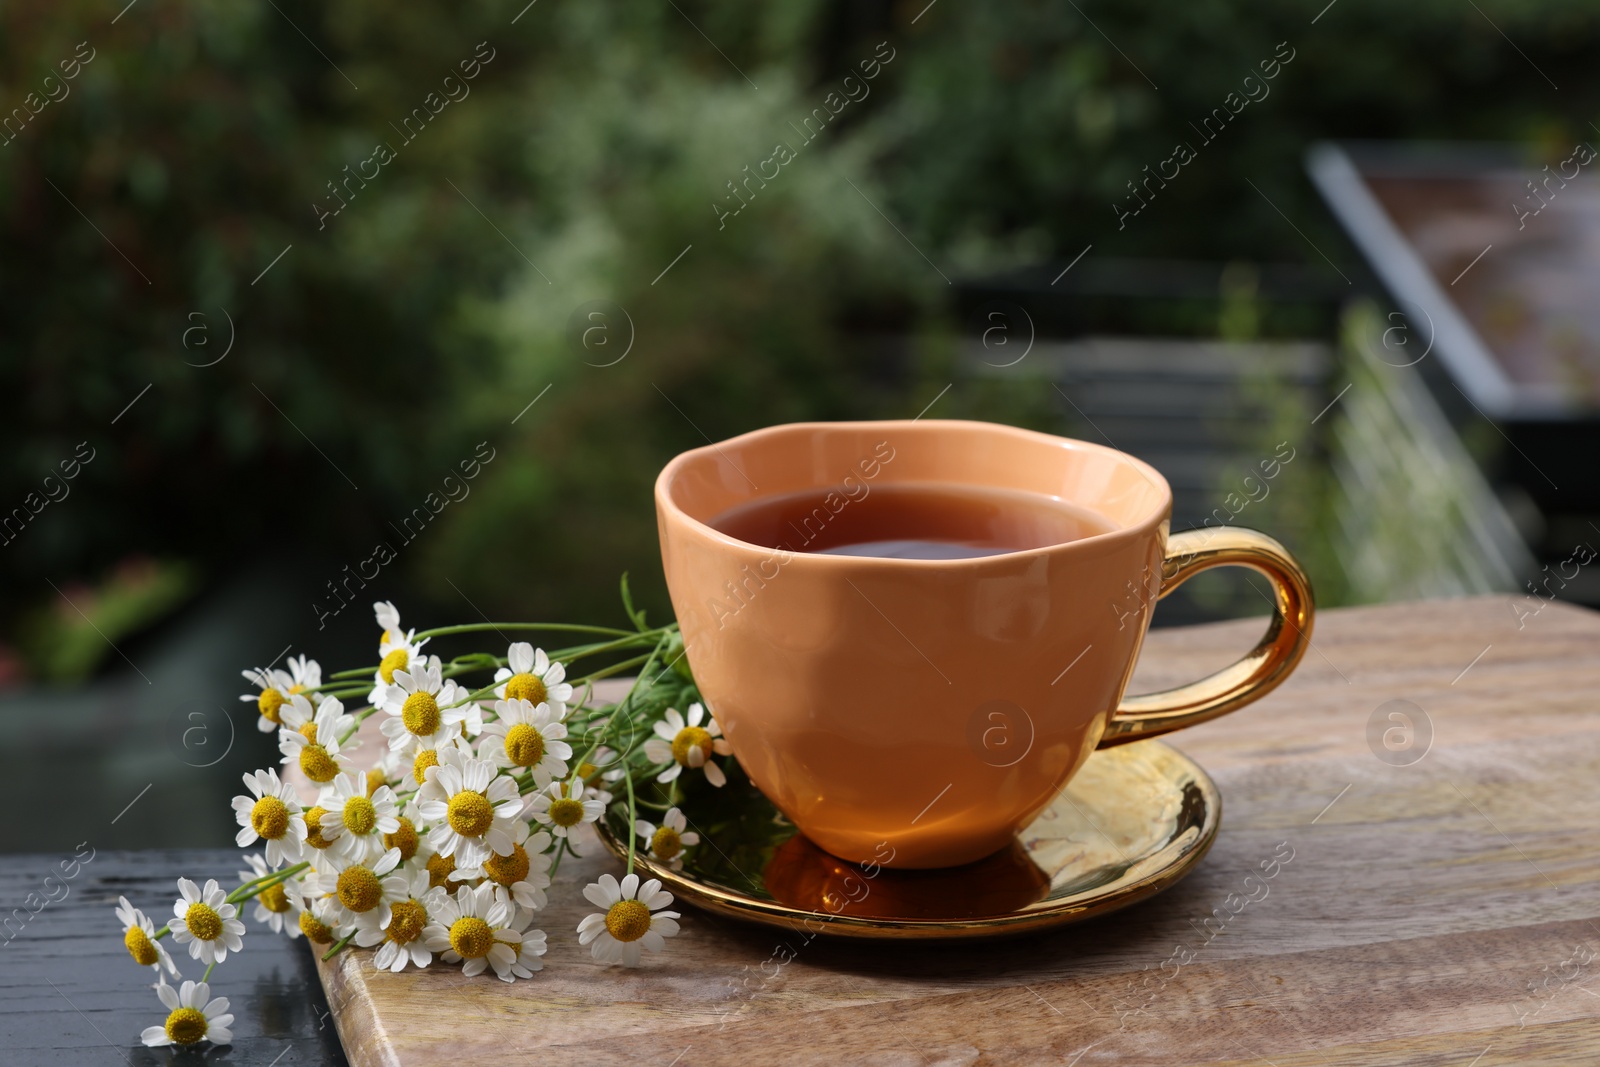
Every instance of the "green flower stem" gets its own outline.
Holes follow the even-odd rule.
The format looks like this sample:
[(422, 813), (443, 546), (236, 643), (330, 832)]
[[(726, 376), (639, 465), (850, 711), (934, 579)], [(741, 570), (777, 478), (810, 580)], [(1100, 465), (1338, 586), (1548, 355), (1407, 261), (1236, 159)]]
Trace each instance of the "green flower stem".
[(568, 846), (568, 839), (565, 837), (558, 839), (554, 852), (551, 865), (548, 874), (552, 881), (553, 881), (559, 867), (560, 862), (563, 856), (569, 851)]
[(467, 624), (435, 628), (417, 633), (415, 639), (419, 641), (424, 638), (431, 638), (453, 634), (508, 630), (543, 630), (559, 632), (587, 633), (618, 637), (632, 635), (636, 631), (576, 624), (538, 623), (489, 623)]
[(622, 673), (632, 668), (648, 662), (656, 656), (653, 650), (649, 655), (637, 657), (615, 664), (574, 680), (572, 684), (599, 680), (617, 674)]
[(311, 865), (309, 861), (302, 862), (243, 883), (225, 897), (225, 902), (235, 904), (251, 899), (267, 889), (286, 881)]
[(352, 713), (356, 721), (356, 725), (349, 729), (339, 739), (339, 744), (341, 748), (357, 733), (362, 722), (377, 710), (374, 706), (366, 706)]
[(351, 669), (335, 672), (329, 675), (330, 682), (346, 679), (365, 677), (369, 677), (375, 674), (379, 668), (378, 664), (371, 667)]
[(633, 873), (635, 858), (635, 840), (637, 836), (633, 829), (637, 816), (636, 800), (634, 795), (633, 776), (630, 774), (623, 777), (627, 787), (628, 805), (627, 834), (628, 838), (628, 845), (626, 869), (625, 874)]
[(337, 954), (350, 944), (356, 935), (353, 933), (341, 939), (332, 946), (321, 958), (323, 961), (327, 961)]
[(215, 959), (207, 967), (201, 979), (201, 983), (205, 983), (209, 981), (209, 977), (213, 968), (215, 967)]

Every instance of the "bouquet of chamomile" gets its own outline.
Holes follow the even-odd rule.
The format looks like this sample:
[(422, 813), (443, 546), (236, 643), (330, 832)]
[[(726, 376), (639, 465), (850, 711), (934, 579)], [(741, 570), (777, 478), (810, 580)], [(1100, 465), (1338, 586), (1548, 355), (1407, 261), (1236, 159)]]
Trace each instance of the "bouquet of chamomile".
[[(274, 767), (243, 775), (246, 791), (232, 799), (247, 867), (233, 889), (179, 877), (172, 917), (162, 927), (123, 897), (117, 910), (129, 954), (157, 974), (156, 993), (170, 1014), (141, 1034), (145, 1045), (229, 1044), (232, 1020), (227, 997), (211, 997), (211, 971), (240, 949), (247, 930), (241, 913), (253, 901), (253, 921), (292, 938), (303, 935), (329, 959), (352, 944), (374, 949), (372, 966), (394, 972), (443, 964), (513, 982), (538, 973), (548, 940), (538, 921), (562, 856), (575, 854), (573, 832), (612, 810), (630, 826), (625, 877), (603, 874), (582, 893), (597, 908), (577, 925), (577, 940), (603, 962), (632, 966), (679, 930), (671, 893), (633, 873), (636, 846), (666, 866), (681, 866), (683, 849), (699, 843), (678, 807), (685, 775), (700, 774), (714, 787), (727, 780), (716, 758), (730, 755), (717, 723), (698, 700), (676, 624), (652, 628), (632, 605), (625, 576), (621, 593), (633, 630), (569, 624), (483, 623), (407, 631), (391, 603), (373, 605), (381, 635), (376, 666), (323, 674), (318, 663), (301, 656), (277, 668), (246, 669), (262, 732), (277, 732), (285, 773), (291, 766), (319, 790), (314, 805)], [(473, 652), (443, 661), (425, 650), (431, 640), (458, 634), (492, 634), (509, 644), (504, 654)], [(631, 690), (614, 705), (594, 702), (594, 681), (637, 671)], [(508, 637), (520, 632), (582, 642), (549, 651)], [(362, 746), (356, 735), (363, 720), (380, 715), (383, 742)], [(177, 961), (184, 956), (205, 970), (198, 981), (182, 979)], [(608, 663), (586, 674), (574, 674), (584, 660)]]

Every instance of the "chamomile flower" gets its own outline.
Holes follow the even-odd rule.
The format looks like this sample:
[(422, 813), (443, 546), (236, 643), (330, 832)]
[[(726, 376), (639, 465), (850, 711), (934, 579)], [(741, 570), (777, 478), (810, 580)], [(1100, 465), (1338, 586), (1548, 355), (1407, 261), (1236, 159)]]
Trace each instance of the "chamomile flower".
[(403, 873), (407, 886), (405, 897), (392, 902), (389, 921), (381, 927), (371, 916), (375, 913), (369, 912), (358, 918), (355, 943), (363, 947), (380, 946), (372, 961), (377, 969), (400, 973), (408, 962), (420, 969), (428, 966), (434, 957), (423, 935), (447, 894), (444, 889), (431, 887), (428, 873), (425, 869)]
[(298, 925), (300, 932), (306, 936), (309, 942), (318, 945), (330, 945), (343, 936), (339, 926), (337, 913), (340, 906), (332, 896), (317, 896), (298, 915)]
[(214, 879), (207, 880), (203, 889), (187, 878), (179, 878), (177, 884), (181, 895), (174, 905), (174, 918), (167, 923), (176, 944), (188, 944), (191, 957), (209, 965), (222, 962), (230, 951), (238, 952), (242, 947), (242, 938), (246, 930), (244, 923), (238, 919), (236, 906), (226, 902), (226, 894)]
[(653, 858), (675, 870), (682, 869), (684, 848), (699, 844), (700, 838), (696, 832), (686, 830), (687, 820), (679, 808), (673, 807), (665, 815), (659, 827), (643, 819), (635, 820), (635, 830), (643, 840)]
[(458, 888), (454, 897), (446, 897), (441, 900), (434, 922), (427, 927), (424, 934), (428, 948), (450, 963), (461, 962), (463, 975), (472, 977), (493, 966), (497, 975), (509, 982), (514, 969), (521, 961), (520, 946), (525, 934), (513, 927), (516, 907), (500, 887), (488, 882), (475, 888), (464, 886)]
[(607, 746), (599, 746), (590, 756), (587, 761), (578, 766), (575, 772), (609, 802), (610, 794), (605, 792), (598, 783), (610, 784), (621, 780), (626, 775), (626, 768), (617, 752)]
[(440, 765), (430, 769), (416, 799), (416, 810), (431, 827), (427, 839), (440, 855), (453, 856), (461, 866), (477, 866), (491, 856), (512, 854), (514, 822), (522, 814), (523, 802), (517, 783), (511, 778), (497, 773), (492, 763), (461, 755), (458, 750), (447, 748), (439, 752)]
[(359, 862), (366, 862), (384, 853), (388, 846), (383, 845), (383, 836), (399, 830), (398, 807), (395, 795), (388, 786), (380, 786), (370, 797), (366, 795), (364, 777), (360, 782), (348, 774), (339, 774), (318, 800), (325, 813), (319, 821), (322, 839), (334, 842), (342, 857)]
[(231, 1044), (234, 1016), (228, 1012), (229, 1000), (224, 997), (211, 999), (209, 985), (204, 982), (185, 981), (178, 990), (163, 982), (156, 986), (157, 995), (170, 1012), (164, 1025), (148, 1027), (141, 1034), (142, 1044), (154, 1047), (171, 1045), (190, 1046), (204, 1040), (218, 1046)]
[(509, 668), (499, 668), (494, 677), (496, 684), (495, 695), (503, 700), (525, 700), (534, 705), (548, 703), (557, 719), (564, 718), (573, 692), (572, 686), (565, 682), (565, 668), (563, 664), (550, 661), (545, 652), (524, 641), (509, 645), (508, 658)]
[(714, 717), (708, 717), (702, 704), (697, 702), (690, 705), (686, 718), (675, 709), (667, 709), (664, 720), (655, 723), (653, 729), (657, 736), (646, 741), (644, 748), (647, 757), (656, 764), (671, 763), (669, 767), (657, 776), (657, 782), (666, 783), (678, 778), (685, 768), (702, 769), (708, 782), (717, 787), (724, 785), (727, 779), (721, 768), (709, 758), (714, 754), (727, 756), (733, 749), (721, 735), (721, 730)]
[(603, 962), (638, 966), (643, 950), (660, 951), (664, 946), (664, 938), (678, 933), (678, 912), (659, 910), (673, 903), (673, 896), (662, 889), (660, 880), (652, 879), (641, 884), (637, 874), (629, 873), (619, 883), (613, 875), (607, 873), (583, 889), (584, 897), (604, 911), (586, 916), (577, 927), (580, 945), (592, 945), (592, 957)]
[(318, 706), (314, 717), (296, 729), (285, 727), (279, 731), (279, 749), (283, 756), (282, 763), (287, 765), (295, 761), (310, 780), (321, 785), (329, 783), (339, 774), (347, 770), (346, 759), (357, 744), (353, 738), (347, 743), (341, 740), (356, 725), (353, 716), (345, 715), (342, 703), (335, 697), (325, 697)]
[(392, 683), (386, 689), (379, 703), (388, 716), (380, 726), (392, 749), (398, 751), (414, 745), (433, 748), (467, 730), (474, 732), (482, 726), (476, 703), (455, 706), (465, 695), (453, 680), (442, 680), (440, 663), (434, 658), (409, 670), (395, 670)]
[(380, 646), (389, 643), (403, 634), (399, 610), (392, 602), (385, 601), (373, 603), (374, 615), (377, 625), (384, 629), (380, 637)]
[(251, 794), (235, 796), (232, 803), (240, 829), (236, 836), (236, 844), (243, 849), (264, 838), (267, 862), (275, 866), (297, 862), (302, 858), (308, 830), (304, 813), (298, 795), (292, 786), (281, 781), (275, 771), (269, 768), (243, 775), (243, 779)]
[[(299, 935), (298, 914), (304, 908), (297, 902), (298, 893), (291, 877), (262, 889), (255, 897), (254, 921), (266, 925), (275, 933), (287, 932), (291, 939)], [(274, 871), (261, 856), (252, 853), (245, 856), (249, 870), (238, 872), (239, 881), (243, 883), (271, 875)]]
[(291, 679), (291, 686), (287, 692), (292, 695), (315, 689), (322, 685), (322, 671), (319, 663), (303, 655), (299, 657), (291, 657), (287, 662)]
[(409, 764), (402, 764), (406, 771), (399, 784), (399, 793), (417, 793), (426, 781), (426, 770), (440, 764), (440, 751), (452, 750), (463, 756), (470, 757), (474, 755), (470, 744), (465, 738), (458, 736), (436, 748), (426, 747), (419, 747), (409, 754)]
[(449, 876), (452, 881), (464, 881), (482, 878), (503, 888), (518, 907), (531, 911), (543, 908), (547, 904), (546, 888), (552, 883), (548, 873), (552, 861), (547, 851), (552, 843), (550, 835), (542, 831), (530, 836), (528, 824), (516, 819), (512, 833), (514, 846), (509, 854), (491, 856), (479, 866), (459, 868)]
[(365, 915), (381, 929), (388, 924), (393, 903), (404, 898), (409, 891), (409, 882), (403, 874), (393, 874), (400, 863), (399, 849), (390, 849), (372, 863), (358, 862), (329, 854), (325, 866), (319, 869), (318, 889), (329, 896), (335, 904), (331, 914), (337, 927), (349, 927), (363, 921)]
[[(515, 951), (515, 956), (505, 968), (496, 967), (497, 977), (508, 983), (514, 982), (515, 978), (531, 978), (534, 972), (542, 970), (542, 957), (547, 950), (547, 936), (543, 930), (531, 928), (532, 915), (528, 912), (519, 911), (513, 921), (512, 929), (520, 935), (520, 940), (511, 946)], [(491, 965), (495, 962), (492, 956)]]
[(581, 787), (577, 792), (571, 792), (569, 783), (563, 780), (550, 783), (548, 787), (537, 792), (528, 798), (528, 812), (534, 820), (547, 827), (555, 837), (566, 837), (581, 824), (597, 822), (606, 805), (591, 791)]
[(259, 732), (269, 733), (276, 729), (280, 721), (280, 709), (289, 699), (295, 683), (291, 675), (281, 670), (268, 668), (244, 670), (241, 675), (258, 688), (259, 692), (254, 694), (242, 694), (239, 701), (256, 703), (260, 716), (257, 722)]
[(179, 976), (179, 972), (166, 949), (155, 938), (155, 929), (151, 920), (140, 910), (133, 907), (125, 896), (119, 896), (119, 904), (116, 910), (117, 918), (125, 928), (124, 943), (131, 957), (139, 964), (153, 967), (159, 977), (163, 967), (175, 977)]
[(501, 767), (531, 770), (536, 784), (542, 787), (553, 778), (564, 776), (573, 751), (566, 740), (567, 729), (549, 703), (536, 704), (524, 699), (504, 699), (493, 704), (497, 719), (483, 726), (479, 755)]

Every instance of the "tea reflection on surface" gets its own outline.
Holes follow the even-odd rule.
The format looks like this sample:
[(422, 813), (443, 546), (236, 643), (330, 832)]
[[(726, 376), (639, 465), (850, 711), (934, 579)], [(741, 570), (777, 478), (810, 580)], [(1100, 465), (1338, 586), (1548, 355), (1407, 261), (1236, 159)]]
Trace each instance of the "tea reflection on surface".
[(1009, 915), (1043, 899), (1050, 889), (1050, 876), (1034, 862), (1020, 841), (983, 860), (960, 867), (926, 870), (895, 870), (846, 862), (820, 849), (799, 833), (778, 847), (765, 871), (764, 884), (774, 901), (811, 912), (871, 919), (957, 921)]

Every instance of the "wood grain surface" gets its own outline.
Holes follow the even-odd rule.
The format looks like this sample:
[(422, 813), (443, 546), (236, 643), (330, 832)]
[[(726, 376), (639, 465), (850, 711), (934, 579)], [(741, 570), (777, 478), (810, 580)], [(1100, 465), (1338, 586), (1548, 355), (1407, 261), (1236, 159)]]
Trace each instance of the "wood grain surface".
[[(636, 972), (599, 966), (572, 934), (587, 906), (577, 884), (620, 866), (593, 844), (585, 861), (563, 865), (543, 923), (552, 943), (542, 974), (513, 986), (446, 968), (396, 976), (372, 971), (369, 952), (349, 952), (318, 968), (353, 1067), (431, 1067), (459, 1063), (677, 1064), (1041, 1064), (1494, 1065), (1600, 1062), (1600, 614), (1552, 603), (1521, 622), (1508, 597), (1333, 610), (1319, 616), (1313, 650), (1287, 685), (1245, 711), (1168, 738), (1210, 770), (1226, 799), (1222, 830), (1211, 853), (1184, 882), (1156, 898), (1110, 917), (1043, 936), (981, 944), (835, 943), (686, 913), (682, 934)], [(1151, 632), (1133, 687), (1137, 692), (1189, 680), (1232, 659), (1258, 636), (1259, 621)], [(1405, 710), (1414, 732), (1388, 715)]]

